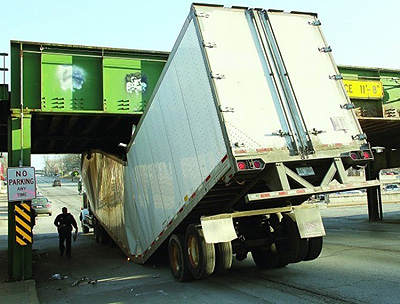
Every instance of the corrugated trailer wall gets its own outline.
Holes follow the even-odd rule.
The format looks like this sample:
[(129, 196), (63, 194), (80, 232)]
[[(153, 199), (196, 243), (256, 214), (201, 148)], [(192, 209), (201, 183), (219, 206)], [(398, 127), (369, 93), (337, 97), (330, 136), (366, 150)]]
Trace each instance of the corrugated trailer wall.
[[(181, 211), (187, 207), (187, 202), (215, 168), (223, 165), (221, 161), (227, 152), (208, 75), (203, 58), (202, 51), (193, 20), (188, 20), (185, 24), (169, 62), (162, 76), (154, 98), (146, 111), (145, 116), (138, 127), (127, 154), (127, 161), (125, 186), (126, 194), (130, 199), (125, 202), (126, 208), (132, 210), (130, 214), (139, 219), (138, 221), (127, 221), (127, 230), (136, 231), (129, 240), (132, 249), (136, 248), (136, 254), (140, 255), (151, 246), (153, 241), (159, 236), (161, 237), (166, 229), (170, 229), (172, 224), (177, 225), (176, 217), (181, 215)], [(221, 177), (216, 174), (213, 178), (214, 183)], [(192, 207), (195, 202), (191, 201)]]
[[(107, 231), (126, 253), (129, 254), (126, 225), (125, 221), (131, 219), (131, 215), (126, 216), (126, 211), (124, 201), (130, 198), (125, 197), (125, 191), (124, 184), (125, 180), (124, 163), (123, 161), (111, 155), (107, 155), (94, 151), (83, 156), (84, 160), (82, 163), (82, 175), (91, 206), (90, 210), (95, 211), (96, 218), (101, 221), (104, 227), (107, 227)], [(128, 230), (128, 234), (133, 233)]]

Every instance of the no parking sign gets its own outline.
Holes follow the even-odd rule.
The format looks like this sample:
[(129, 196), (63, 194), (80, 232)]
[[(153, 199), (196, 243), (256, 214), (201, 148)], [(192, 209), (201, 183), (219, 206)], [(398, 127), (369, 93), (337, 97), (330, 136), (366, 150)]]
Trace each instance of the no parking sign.
[(13, 167), (7, 169), (7, 177), (8, 197), (8, 201), (19, 201), (30, 200), (36, 198), (36, 186), (35, 171), (34, 167)]

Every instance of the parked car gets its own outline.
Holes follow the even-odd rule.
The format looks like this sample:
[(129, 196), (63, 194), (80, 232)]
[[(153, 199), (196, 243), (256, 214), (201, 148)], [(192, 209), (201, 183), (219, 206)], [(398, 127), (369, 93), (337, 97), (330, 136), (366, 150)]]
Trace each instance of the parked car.
[(334, 193), (334, 194), (339, 195), (350, 195), (361, 194), (366, 193), (366, 189), (351, 189), (353, 190), (348, 190)]
[(36, 199), (32, 199), (32, 208), (35, 210), (36, 214), (48, 214), (50, 217), (52, 214), (51, 205), (51, 201), (49, 201), (46, 197), (42, 196), (37, 196)]
[(54, 179), (53, 182), (52, 186), (54, 187), (57, 186), (62, 186), (61, 181), (60, 179)]
[(386, 186), (385, 184), (384, 190), (387, 191), (398, 191), (400, 190), (400, 186), (396, 184), (387, 184)]

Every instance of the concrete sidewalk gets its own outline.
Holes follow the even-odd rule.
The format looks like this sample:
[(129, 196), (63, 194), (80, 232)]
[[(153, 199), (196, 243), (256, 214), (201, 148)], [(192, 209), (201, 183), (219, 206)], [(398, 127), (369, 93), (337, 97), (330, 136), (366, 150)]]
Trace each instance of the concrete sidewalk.
[(0, 303), (4, 303), (33, 304), (39, 304), (36, 288), (36, 284), (34, 280), (28, 280), (21, 282), (4, 282), (0, 283)]
[(8, 304), (21, 303), (38, 304), (39, 302), (36, 289), (36, 284), (34, 280), (29, 280), (18, 282), (6, 282), (8, 275), (7, 266), (8, 268), (8, 240), (8, 207), (7, 194), (1, 191), (0, 196), (0, 303)]

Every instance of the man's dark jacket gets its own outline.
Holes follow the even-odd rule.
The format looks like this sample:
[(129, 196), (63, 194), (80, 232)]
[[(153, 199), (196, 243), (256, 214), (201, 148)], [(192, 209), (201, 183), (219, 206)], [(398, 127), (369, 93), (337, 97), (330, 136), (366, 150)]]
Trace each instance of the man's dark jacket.
[(54, 225), (58, 228), (58, 232), (71, 232), (73, 228), (77, 229), (77, 224), (72, 214), (70, 213), (66, 213), (68, 214), (60, 213), (56, 218), (54, 222)]

